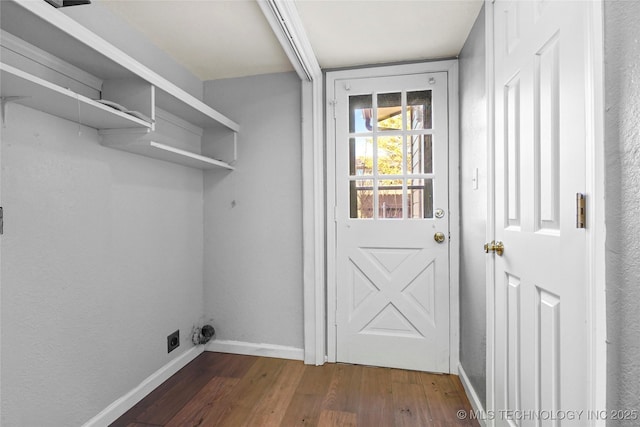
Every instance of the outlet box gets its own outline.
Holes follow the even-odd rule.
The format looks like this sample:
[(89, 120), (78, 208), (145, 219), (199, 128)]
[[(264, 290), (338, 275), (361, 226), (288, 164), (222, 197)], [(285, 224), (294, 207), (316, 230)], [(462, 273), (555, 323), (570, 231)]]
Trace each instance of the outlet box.
[(176, 330), (174, 333), (170, 334), (167, 338), (167, 352), (169, 353), (175, 349), (180, 346), (180, 341), (179, 330)]

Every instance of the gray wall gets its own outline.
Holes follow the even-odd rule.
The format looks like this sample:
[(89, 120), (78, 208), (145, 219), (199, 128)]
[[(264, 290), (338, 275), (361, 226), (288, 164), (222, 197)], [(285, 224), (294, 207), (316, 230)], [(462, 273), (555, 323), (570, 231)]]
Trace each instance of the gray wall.
[(215, 108), (223, 109), (229, 117), (242, 125), (238, 138), (239, 159), (234, 172), (205, 172), (204, 193), (205, 268), (204, 273), (205, 316), (213, 319), (218, 339), (289, 346), (301, 349), (303, 345), (301, 154), (301, 85), (299, 79), (293, 72), (205, 82), (205, 101)]
[[(605, 75), (606, 211), (607, 238), (606, 243), (608, 366), (608, 409), (640, 409), (640, 311), (638, 307), (640, 296), (640, 195), (640, 125), (640, 1), (605, 1)], [(638, 421), (629, 420), (625, 423), (610, 421), (609, 425), (638, 426)]]
[[(459, 56), (460, 74), (460, 186), (461, 221), (460, 271), (460, 363), (484, 406), (486, 397), (486, 313), (485, 254), (481, 251), (485, 241), (487, 193), (486, 164), (486, 137), (487, 127), (485, 81), (485, 22), (483, 6)], [(473, 190), (473, 172), (478, 168), (478, 188)]]
[[(7, 112), (6, 127), (2, 127), (2, 193), (5, 212), (5, 233), (2, 237), (2, 421), (2, 426), (79, 426), (135, 387), (148, 376), (191, 347), (189, 334), (203, 312), (202, 295), (202, 172), (99, 146), (97, 131), (12, 103)], [(168, 356), (165, 337), (177, 329), (181, 331), (182, 345)]]
[[(1, 426), (62, 426), (81, 425), (177, 356), (192, 347), (189, 337), (193, 325), (203, 314), (203, 231), (202, 172), (99, 146), (97, 131), (13, 104), (8, 107), (6, 127), (2, 129), (2, 193), (6, 227), (2, 242), (2, 409)], [(65, 12), (195, 96), (202, 98), (203, 85), (198, 79), (96, 2), (89, 6), (66, 8)], [(166, 354), (166, 335), (180, 328), (182, 345), (170, 355)]]

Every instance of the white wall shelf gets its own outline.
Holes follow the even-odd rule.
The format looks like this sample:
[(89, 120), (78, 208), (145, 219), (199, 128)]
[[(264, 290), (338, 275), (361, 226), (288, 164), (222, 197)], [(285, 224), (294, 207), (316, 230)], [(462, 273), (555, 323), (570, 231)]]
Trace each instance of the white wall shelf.
[[(103, 98), (121, 104), (129, 109), (139, 111), (150, 118), (151, 124), (103, 105), (40, 77), (32, 75), (11, 63), (2, 66), (2, 97), (22, 97), (9, 100), (102, 130), (120, 130), (117, 144), (109, 136), (102, 144), (107, 146), (185, 165), (205, 169), (218, 167), (234, 170), (229, 163), (199, 154), (204, 151), (222, 152), (230, 163), (236, 162), (236, 138), (239, 125), (128, 55), (57, 9), (42, 1), (2, 0), (0, 4), (1, 27), (7, 41), (2, 47), (14, 58), (14, 46), (23, 43), (36, 47), (27, 50), (42, 52), (54, 58), (53, 62), (62, 64), (58, 72), (62, 74), (71, 69), (87, 74), (83, 84), (101, 93)], [(155, 112), (160, 109), (203, 131), (195, 148), (191, 140), (185, 150), (181, 139), (170, 138), (157, 140), (152, 132), (141, 140), (138, 129), (155, 131), (156, 121)], [(210, 145), (229, 145), (230, 140), (233, 154), (227, 157), (228, 149)], [(50, 64), (39, 63), (50, 69)], [(126, 142), (128, 128), (130, 141)], [(40, 58), (30, 58), (38, 63)], [(75, 76), (68, 75), (71, 79), (78, 80)]]
[[(209, 155), (205, 156), (201, 152), (203, 137), (205, 132), (200, 128), (170, 113), (158, 108), (156, 112), (156, 120), (154, 129), (103, 129), (99, 131), (102, 145), (108, 147), (187, 166), (205, 170), (219, 168), (229, 170), (234, 170), (233, 166), (229, 163)], [(231, 162), (235, 161), (235, 156), (230, 153), (220, 152), (216, 154), (224, 158), (229, 158)], [(231, 141), (231, 145), (235, 146), (235, 141)]]
[(1, 26), (4, 30), (103, 80), (126, 78), (136, 76), (156, 87), (157, 106), (202, 128), (223, 126), (234, 132), (239, 131), (239, 125), (128, 55), (57, 9), (42, 1), (28, 1), (2, 0)]
[(126, 113), (111, 108), (70, 90), (56, 85), (6, 64), (0, 63), (0, 92), (4, 102), (15, 102), (66, 119), (77, 122), (97, 129), (150, 128), (152, 124), (142, 120)]
[(103, 145), (109, 147), (134, 153), (157, 159), (179, 164), (190, 167), (206, 170), (220, 168), (234, 171), (234, 167), (225, 162), (171, 146), (153, 141), (135, 141), (137, 142), (121, 145), (104, 142)]

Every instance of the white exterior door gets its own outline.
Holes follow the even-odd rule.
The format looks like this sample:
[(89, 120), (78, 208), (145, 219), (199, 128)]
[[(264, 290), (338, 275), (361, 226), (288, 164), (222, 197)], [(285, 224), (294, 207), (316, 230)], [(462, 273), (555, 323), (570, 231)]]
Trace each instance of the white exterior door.
[(495, 255), (495, 348), (495, 404), (497, 425), (528, 426), (588, 425), (586, 412), (579, 417), (563, 417), (563, 411), (579, 411), (588, 408), (589, 348), (587, 285), (587, 243), (585, 229), (577, 227), (577, 193), (585, 193), (586, 137), (587, 48), (586, 35), (588, 1), (499, 1), (494, 6), (495, 98), (495, 238), (505, 244), (503, 256)]
[[(336, 80), (335, 87), (336, 283), (336, 359), (341, 362), (449, 373), (449, 237), (447, 72), (341, 80)], [(440, 243), (434, 239), (435, 233), (442, 233)]]

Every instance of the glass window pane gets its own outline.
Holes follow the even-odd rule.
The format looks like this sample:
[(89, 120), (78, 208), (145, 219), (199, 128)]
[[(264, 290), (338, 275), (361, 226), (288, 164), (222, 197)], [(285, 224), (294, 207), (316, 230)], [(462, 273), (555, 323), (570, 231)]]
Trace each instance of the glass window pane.
[(433, 164), (432, 162), (433, 156), (432, 135), (412, 135), (407, 138), (407, 169), (408, 173), (412, 174), (433, 173)]
[(396, 93), (377, 94), (377, 116), (378, 130), (402, 130), (402, 110), (401, 93)]
[(367, 132), (372, 131), (371, 119), (372, 115), (372, 94), (367, 95), (349, 96), (349, 132)]
[(372, 138), (358, 137), (360, 138), (350, 138), (349, 142), (350, 146), (350, 176), (373, 175), (373, 142)]
[(378, 212), (379, 218), (403, 218), (403, 191), (402, 180), (380, 180), (378, 183)]
[(355, 180), (350, 182), (350, 218), (373, 218), (373, 203), (374, 199), (373, 192), (373, 180)]
[(407, 214), (408, 218), (433, 218), (433, 179), (409, 179), (407, 183)]
[(402, 174), (403, 151), (402, 146), (402, 141), (403, 139), (401, 135), (395, 135), (377, 138), (377, 173), (383, 175), (398, 175)]
[(431, 96), (432, 94), (430, 90), (426, 90), (422, 91), (407, 92), (407, 125), (406, 129), (432, 129), (432, 119)]

